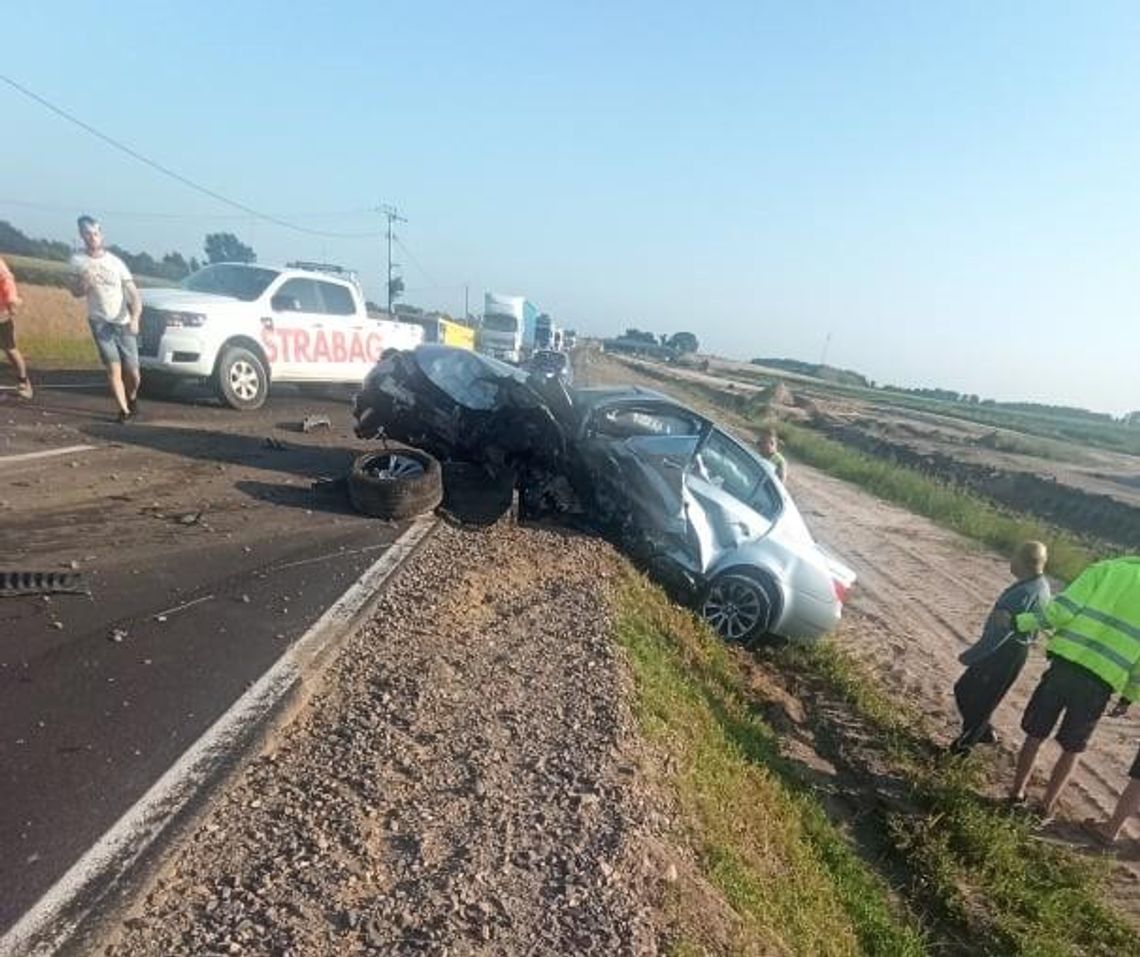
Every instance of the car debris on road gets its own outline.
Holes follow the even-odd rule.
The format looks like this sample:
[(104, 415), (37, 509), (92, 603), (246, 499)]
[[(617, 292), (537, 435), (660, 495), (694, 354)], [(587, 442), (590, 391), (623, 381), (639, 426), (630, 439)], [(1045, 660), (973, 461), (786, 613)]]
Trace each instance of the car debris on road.
[(67, 594), (91, 594), (82, 576), (72, 571), (67, 572), (47, 571), (0, 571), (0, 597), (14, 597), (32, 595)]
[[(488, 486), (505, 481), (517, 487), (519, 515), (523, 519), (549, 517), (603, 533), (690, 604), (727, 640), (748, 641), (770, 632), (788, 639), (815, 640), (836, 627), (855, 573), (815, 542), (793, 501), (766, 461), (704, 416), (655, 391), (637, 387), (572, 389), (558, 376), (538, 376), (483, 355), (440, 345), (428, 345), (386, 356), (369, 375), (353, 404), (357, 437), (394, 439), (414, 447), (398, 454), (411, 458), (416, 452), (425, 474), (442, 471), (438, 464), (469, 463), (483, 468)], [(404, 476), (392, 475), (382, 484), (394, 498)], [(426, 511), (436, 494), (413, 496)], [(350, 477), (350, 493), (357, 482), (364, 456)], [(423, 480), (419, 472), (408, 477), (409, 486)]]

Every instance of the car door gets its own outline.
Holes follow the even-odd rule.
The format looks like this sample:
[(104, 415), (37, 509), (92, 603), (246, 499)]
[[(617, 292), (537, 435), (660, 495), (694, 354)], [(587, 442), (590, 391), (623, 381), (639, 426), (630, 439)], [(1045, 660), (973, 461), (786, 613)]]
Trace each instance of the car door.
[(376, 361), (370, 357), (367, 325), (369, 320), (359, 313), (355, 298), (346, 284), (317, 280), (316, 285), (321, 298), (323, 321), (321, 327), (314, 332), (314, 356), (322, 379), (331, 382), (360, 384)]
[(598, 406), (592, 413), (578, 445), (579, 456), (588, 472), (586, 478), (606, 519), (642, 537), (683, 563), (698, 549), (691, 536), (686, 515), (685, 472), (707, 425), (701, 418), (683, 408), (660, 402), (622, 403)]
[(267, 327), (263, 329), (263, 340), (269, 338), (275, 348), (268, 350), (273, 378), (278, 381), (306, 381), (320, 378), (320, 362), (314, 356), (318, 332), (323, 331), (325, 323), (324, 307), (315, 280), (302, 277), (293, 277), (284, 281), (271, 296), (272, 315)]
[(756, 458), (720, 429), (711, 428), (705, 436), (691, 459), (685, 475), (685, 485), (690, 500), (689, 517), (697, 536), (706, 546), (701, 556), (701, 572), (705, 571), (725, 553), (739, 548), (766, 535), (777, 517), (782, 501), (769, 474)]

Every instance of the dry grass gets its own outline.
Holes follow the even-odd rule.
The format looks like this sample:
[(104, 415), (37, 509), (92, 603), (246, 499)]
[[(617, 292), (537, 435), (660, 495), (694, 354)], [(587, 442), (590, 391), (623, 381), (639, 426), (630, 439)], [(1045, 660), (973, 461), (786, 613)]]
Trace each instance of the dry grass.
[(23, 303), (16, 315), (17, 344), (33, 368), (54, 367), (77, 367), (98, 366), (98, 359), (86, 321), (83, 300), (77, 299), (64, 289), (38, 285), (20, 285), (20, 293)]

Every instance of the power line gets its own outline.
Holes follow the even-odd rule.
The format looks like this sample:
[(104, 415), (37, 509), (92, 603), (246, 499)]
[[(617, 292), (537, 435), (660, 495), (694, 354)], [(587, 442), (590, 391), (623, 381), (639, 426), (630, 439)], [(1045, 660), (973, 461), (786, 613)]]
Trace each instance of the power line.
[[(184, 213), (109, 209), (97, 206), (87, 206), (86, 209), (104, 216), (128, 219), (156, 219), (176, 221), (211, 220), (246, 220), (250, 217), (246, 214), (230, 213)], [(76, 208), (75, 204), (48, 203), (0, 197), (0, 206), (12, 206), (54, 212), (72, 212)], [(273, 215), (294, 218), (327, 218), (372, 215), (374, 211), (367, 209), (339, 211), (278, 213)], [(374, 238), (375, 233), (366, 233), (360, 237)]]
[(223, 204), (239, 210), (248, 215), (293, 231), (327, 238), (356, 239), (373, 237), (375, 233), (338, 233), (304, 227), (275, 216), (263, 213), (245, 204), (227, 197), (173, 170), (94, 127), (7, 76), (0, 73), (0, 79), (16, 91), (121, 152), (186, 186)]
[(438, 287), (443, 287), (419, 262), (406, 245), (397, 235), (393, 235), (393, 240), (408, 259), (424, 277), (432, 284)]

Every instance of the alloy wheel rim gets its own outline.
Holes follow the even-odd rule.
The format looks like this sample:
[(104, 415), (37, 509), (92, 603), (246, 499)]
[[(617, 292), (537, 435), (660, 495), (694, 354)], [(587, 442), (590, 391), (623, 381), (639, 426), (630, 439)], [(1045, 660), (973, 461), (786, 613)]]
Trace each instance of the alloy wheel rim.
[(702, 615), (714, 630), (727, 641), (739, 641), (766, 620), (769, 610), (769, 601), (759, 585), (736, 578), (728, 578), (714, 583), (705, 602)]
[(232, 390), (242, 401), (249, 401), (256, 397), (260, 386), (260, 378), (255, 368), (249, 363), (243, 360), (238, 360), (231, 365), (229, 379)]

